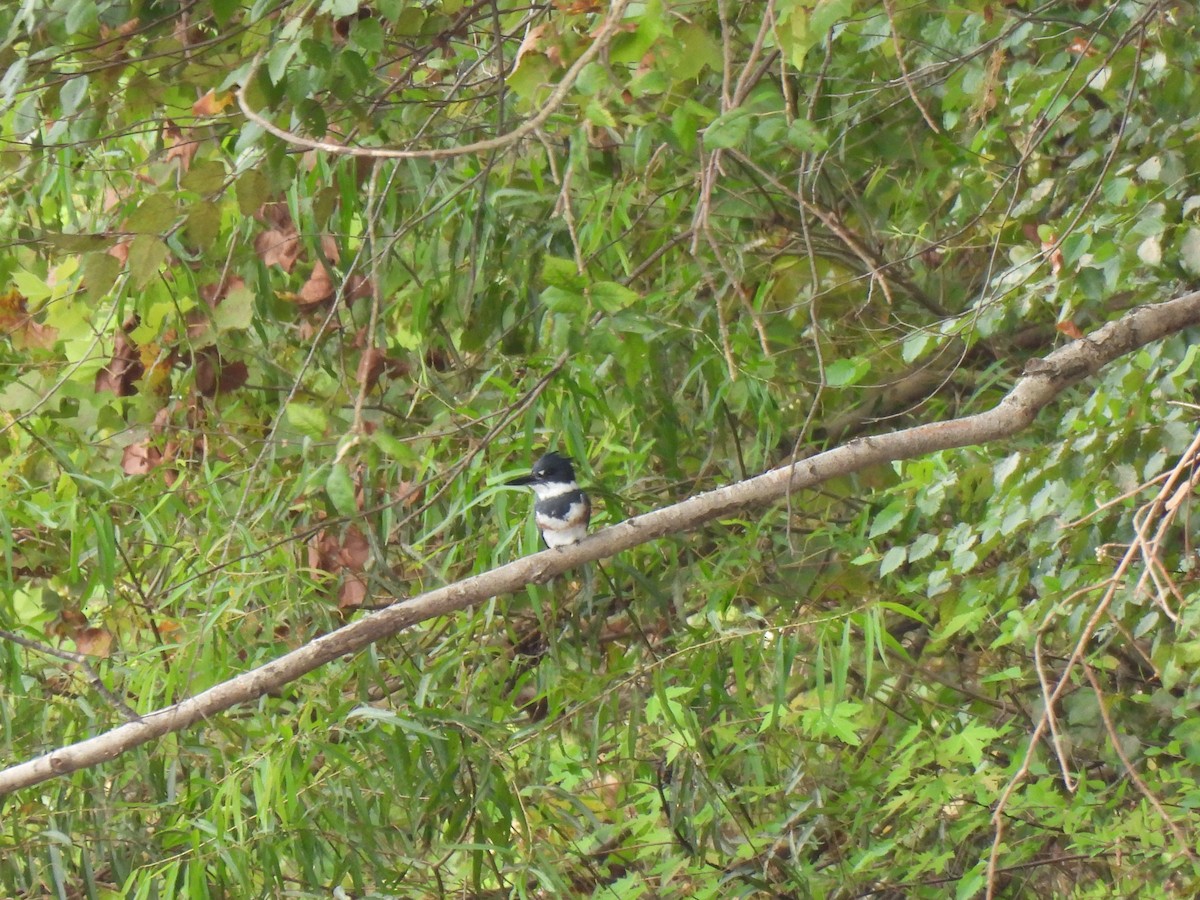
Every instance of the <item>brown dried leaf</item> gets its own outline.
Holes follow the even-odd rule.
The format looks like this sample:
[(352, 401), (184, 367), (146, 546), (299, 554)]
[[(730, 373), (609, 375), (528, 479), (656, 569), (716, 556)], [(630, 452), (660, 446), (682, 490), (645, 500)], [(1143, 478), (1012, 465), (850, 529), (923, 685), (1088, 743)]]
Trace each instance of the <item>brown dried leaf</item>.
[(367, 278), (361, 275), (355, 274), (347, 278), (344, 294), (347, 303), (359, 299), (371, 297), (373, 292), (372, 284)]
[(0, 331), (10, 331), (22, 324), (26, 318), (29, 318), (29, 313), (25, 311), (26, 297), (17, 290), (8, 290), (4, 294), (0, 294)]
[[(308, 546), (308, 561), (310, 568), (335, 574), (345, 570), (350, 573), (361, 572), (370, 558), (370, 549), (368, 541), (358, 528), (349, 526), (342, 541), (328, 531), (323, 530), (310, 540)], [(351, 573), (347, 582), (356, 577)], [(365, 582), (363, 588), (365, 597)], [(342, 590), (346, 589), (344, 584)]]
[(1057, 237), (1052, 233), (1047, 235), (1041, 242), (1041, 249), (1050, 261), (1052, 275), (1058, 275), (1061, 271), (1064, 264), (1064, 257), (1060, 246), (1057, 246)]
[(394, 495), (399, 504), (406, 507), (410, 507), (421, 502), (424, 495), (424, 488), (421, 484), (407, 481), (401, 481), (397, 485), (394, 491)]
[(116, 243), (107, 249), (107, 254), (113, 257), (124, 267), (127, 263), (130, 251), (131, 240), (127, 240)]
[(241, 361), (226, 363), (215, 346), (209, 346), (197, 353), (194, 359), (196, 389), (202, 396), (213, 397), (221, 393), (227, 393), (245, 384), (248, 377), (247, 365)]
[(199, 141), (190, 132), (186, 138), (183, 132), (171, 119), (165, 119), (163, 124), (162, 135), (163, 144), (166, 149), (165, 159), (169, 162), (177, 158), (180, 162), (182, 172), (188, 171), (199, 146)]
[(349, 574), (344, 580), (339, 591), (338, 604), (338, 609), (356, 608), (361, 607), (366, 598), (368, 591), (366, 582), (359, 575)]
[(27, 298), (16, 289), (0, 294), (0, 335), (7, 335), (18, 349), (33, 347), (46, 349), (53, 346), (57, 338), (57, 331), (53, 327), (42, 324), (34, 320), (27, 310)]
[(88, 625), (87, 617), (79, 609), (72, 607), (65, 607), (60, 610), (56, 619), (51, 622), (47, 628), (47, 633), (54, 637), (68, 637), (72, 638)]
[(334, 264), (340, 262), (340, 250), (333, 236), (327, 234), (321, 236), (320, 241), (321, 251), (324, 255), (325, 259)]
[(924, 264), (932, 269), (937, 269), (941, 267), (945, 261), (946, 255), (945, 249), (942, 245), (934, 244), (927, 247), (919, 253), (919, 257)]
[(442, 347), (430, 347), (426, 350), (425, 357), (425, 364), (430, 368), (438, 372), (445, 372), (451, 369), (452, 365), (452, 361), (450, 356)]
[(248, 367), (244, 361), (236, 361), (231, 363), (227, 363), (222, 366), (218, 386), (218, 393), (229, 393), (244, 385), (248, 379)]
[(109, 212), (113, 209), (132, 193), (132, 188), (124, 187), (119, 189), (111, 185), (106, 185), (103, 195), (102, 206), (102, 212)]
[(110, 654), (114, 638), (111, 632), (106, 629), (97, 627), (83, 628), (75, 637), (76, 648), (79, 653), (102, 658), (107, 658)]
[(385, 365), (385, 353), (377, 348), (368, 348), (362, 353), (356, 374), (357, 382), (369, 391), (376, 385)]
[(16, 347), (47, 349), (52, 348), (57, 341), (58, 333), (56, 329), (51, 326), (46, 325), (29, 318), (20, 334), (19, 339), (14, 334), (14, 343)]
[(162, 453), (147, 441), (142, 441), (129, 445), (124, 449), (122, 457), (122, 469), (126, 475), (147, 475), (162, 463)]
[(256, 216), (261, 221), (279, 230), (295, 232), (296, 230), (287, 202), (282, 201), (275, 201), (262, 204)]
[(245, 280), (236, 275), (224, 278), (221, 282), (204, 285), (199, 290), (200, 297), (211, 309), (215, 309), (228, 295), (231, 291), (239, 289), (245, 286)]
[(288, 231), (272, 228), (257, 235), (254, 244), (255, 251), (265, 265), (278, 265), (286, 272), (290, 273), (298, 258), (301, 250), (298, 234), (294, 229)]
[(210, 89), (207, 93), (193, 104), (192, 111), (197, 117), (202, 117), (218, 115), (233, 102), (233, 96), (231, 92), (226, 92), (219, 94)]
[(1069, 52), (1075, 55), (1095, 56), (1099, 51), (1093, 46), (1089, 40), (1081, 36), (1076, 36), (1070, 43), (1067, 48)]
[(347, 529), (345, 537), (339, 556), (343, 567), (355, 571), (362, 571), (370, 557), (370, 550), (369, 543), (361, 531), (355, 526), (351, 525)]
[[(138, 392), (134, 382), (144, 373), (144, 367), (141, 361), (139, 347), (123, 332), (116, 335), (112, 357), (107, 365), (97, 373), (94, 385), (95, 392), (110, 391), (119, 396), (132, 396)], [(130, 329), (137, 326), (131, 324)]]
[(1083, 338), (1083, 333), (1073, 321), (1069, 320), (1064, 320), (1057, 323), (1055, 327), (1061, 333), (1073, 339), (1078, 340)]
[(309, 540), (308, 547), (308, 566), (312, 569), (334, 573), (340, 566), (337, 557), (339, 546), (335, 537), (328, 532), (323, 530)]
[(296, 303), (306, 311), (322, 304), (332, 298), (334, 291), (332, 279), (326, 268), (321, 262), (317, 261), (314, 265), (311, 275), (295, 296)]
[(548, 23), (544, 23), (533, 28), (529, 29), (517, 50), (513, 60), (512, 69), (516, 69), (519, 66), (523, 56), (530, 52), (540, 52), (540, 46), (541, 40), (548, 26)]
[(152, 433), (157, 434), (163, 434), (171, 424), (172, 409), (168, 406), (163, 406), (158, 409), (155, 414), (152, 423)]

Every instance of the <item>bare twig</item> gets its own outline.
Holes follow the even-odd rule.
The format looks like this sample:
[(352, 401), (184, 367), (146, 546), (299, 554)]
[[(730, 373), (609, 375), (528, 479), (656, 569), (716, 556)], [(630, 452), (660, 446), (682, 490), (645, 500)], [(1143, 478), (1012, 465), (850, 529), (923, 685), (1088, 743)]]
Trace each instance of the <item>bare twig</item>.
[(920, 112), (926, 123), (934, 133), (940, 134), (941, 130), (919, 96), (907, 67), (896, 22), (894, 0), (883, 0), (892, 35), (898, 65), (903, 83), (913, 102)]
[[(988, 861), (987, 878), (987, 900), (995, 896), (997, 868), (1004, 830), (1004, 812), (1015, 790), (1028, 776), (1038, 744), (1046, 732), (1055, 728), (1054, 707), (1065, 692), (1075, 669), (1081, 664), (1085, 651), (1121, 586), (1126, 583), (1126, 575), (1143, 552), (1145, 540), (1144, 528), (1139, 527), (1134, 540), (1123, 555), (1112, 575), (1103, 582), (1080, 589), (1072, 598), (1104, 587), (1103, 593), (1083, 627), (1073, 649), (1053, 690), (1046, 692), (1047, 684), (1043, 680), (1043, 709), (1028, 742), (1022, 761), (998, 798), (993, 814), (993, 842)], [(1161, 514), (1167, 507), (1200, 451), (1200, 431), (1154, 499), (1145, 509), (1144, 522)], [(1059, 756), (1065, 779), (1069, 784), (1071, 780), (1064, 757)], [(1077, 345), (1078, 341), (1050, 355), (1048, 360)], [(1127, 322), (1144, 310), (1139, 310), (1123, 318), (1120, 322)], [(1146, 576), (1142, 576), (1136, 590), (1140, 591), (1144, 585)], [(1180, 300), (1200, 297), (1198, 293), (1188, 295)], [(1099, 331), (1103, 332), (1118, 323), (1111, 323)], [(1042, 627), (1048, 627), (1050, 615)], [(1043, 675), (1039, 666), (1039, 679)]]
[(86, 655), (78, 652), (63, 650), (22, 636), (8, 630), (0, 629), (0, 639), (10, 641), (33, 651), (75, 664), (82, 669), (92, 687), (129, 722), (139, 721), (139, 715), (106, 686)]
[(1109, 737), (1111, 746), (1121, 761), (1127, 774), (1137, 789), (1151, 805), (1171, 832), (1184, 855), (1194, 861), (1198, 859), (1191, 847), (1191, 841), (1176, 821), (1169, 815), (1159, 799), (1152, 792), (1138, 773), (1123, 748), (1117, 731), (1106, 706), (1104, 693), (1092, 667), (1084, 662), (1083, 670), (1096, 696), (1099, 711)]
[(597, 31), (591, 44), (568, 69), (538, 112), (512, 130), (497, 137), (457, 146), (411, 150), (379, 147), (355, 147), (328, 141), (310, 139), (278, 127), (252, 108), (246, 97), (246, 90), (257, 72), (266, 51), (261, 51), (254, 59), (235, 96), (243, 114), (266, 131), (291, 145), (338, 155), (382, 159), (446, 159), (467, 155), (480, 154), (513, 146), (542, 126), (565, 101), (583, 69), (602, 53), (620, 26), (628, 0), (614, 0), (607, 16)]

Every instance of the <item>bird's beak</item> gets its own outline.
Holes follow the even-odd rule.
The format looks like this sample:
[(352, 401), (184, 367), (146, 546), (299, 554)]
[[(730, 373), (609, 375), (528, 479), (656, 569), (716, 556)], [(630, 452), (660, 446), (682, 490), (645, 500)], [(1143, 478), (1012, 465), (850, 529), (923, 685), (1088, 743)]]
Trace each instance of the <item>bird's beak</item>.
[(526, 486), (532, 483), (535, 480), (533, 475), (526, 475), (510, 480), (505, 483), (509, 486)]

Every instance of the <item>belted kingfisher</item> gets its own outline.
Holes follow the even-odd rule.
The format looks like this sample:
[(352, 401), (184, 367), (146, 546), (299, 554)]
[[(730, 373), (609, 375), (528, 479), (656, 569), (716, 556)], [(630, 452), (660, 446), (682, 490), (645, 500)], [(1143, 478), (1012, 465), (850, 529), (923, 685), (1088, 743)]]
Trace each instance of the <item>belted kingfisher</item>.
[(575, 477), (571, 459), (550, 451), (535, 462), (531, 474), (508, 481), (509, 486), (529, 486), (536, 495), (534, 510), (535, 521), (548, 548), (556, 548), (579, 542), (586, 536), (591, 510), (589, 498), (579, 487)]

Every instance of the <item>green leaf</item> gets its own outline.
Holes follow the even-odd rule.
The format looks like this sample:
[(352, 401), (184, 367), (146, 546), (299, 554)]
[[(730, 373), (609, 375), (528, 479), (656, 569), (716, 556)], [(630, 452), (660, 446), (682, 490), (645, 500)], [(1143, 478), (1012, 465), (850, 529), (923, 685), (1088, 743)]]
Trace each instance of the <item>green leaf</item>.
[(532, 101), (545, 92), (547, 83), (553, 76), (555, 68), (546, 56), (536, 53), (527, 53), (513, 72), (508, 76), (506, 84), (517, 96), (527, 101)]
[(944, 640), (964, 629), (974, 629), (986, 614), (986, 610), (982, 608), (975, 608), (958, 613), (942, 624), (938, 631), (939, 639)]
[(86, 98), (89, 85), (89, 78), (85, 74), (70, 79), (60, 88), (60, 100), (63, 115), (73, 115), (79, 108)]
[(798, 149), (806, 152), (810, 151), (819, 152), (826, 150), (829, 145), (829, 140), (821, 130), (808, 120), (796, 118), (788, 127), (786, 135), (787, 142)]
[(911, 508), (911, 504), (906, 501), (897, 500), (891, 503), (875, 516), (872, 522), (868, 537), (873, 539), (894, 529), (902, 521)]
[(554, 312), (565, 313), (574, 313), (583, 314), (587, 309), (587, 301), (584, 295), (555, 287), (547, 287), (540, 295), (541, 301), (546, 308)]
[(361, 719), (380, 721), (396, 727), (406, 734), (411, 734), (435, 743), (445, 741), (447, 737), (443, 732), (429, 728), (410, 718), (401, 716), (390, 710), (366, 706), (359, 706), (345, 715), (346, 722)]
[(253, 321), (254, 303), (254, 293), (249, 287), (242, 285), (231, 290), (214, 310), (212, 314), (214, 325), (219, 332), (234, 330), (243, 330), (249, 328)]
[(1022, 454), (1018, 452), (1009, 455), (995, 464), (993, 468), (993, 483), (996, 490), (1000, 490), (1011, 476), (1019, 469), (1022, 459)]
[(120, 261), (108, 253), (90, 253), (85, 256), (81, 268), (82, 279), (89, 301), (95, 303), (104, 297), (114, 285), (121, 271)]
[(131, 279), (135, 288), (144, 289), (158, 274), (160, 268), (168, 255), (168, 247), (158, 238), (149, 234), (140, 234), (132, 241), (129, 251), (128, 262)]
[(224, 25), (238, 9), (242, 8), (242, 0), (211, 0), (211, 8), (215, 19), (218, 25)]
[(1178, 253), (1181, 267), (1190, 275), (1200, 276), (1200, 228), (1189, 228), (1179, 245)]
[[(10, 279), (23, 296), (34, 302), (40, 302), (52, 296), (54, 292), (45, 279), (25, 270), (19, 269), (10, 274)], [(115, 264), (116, 260), (111, 257), (107, 257)]]
[(0, 78), (0, 109), (6, 109), (11, 103), (18, 89), (22, 87), (27, 75), (27, 60), (22, 56), (18, 56), (8, 62), (5, 72)]
[(902, 349), (902, 359), (907, 363), (912, 363), (923, 355), (932, 340), (932, 335), (921, 329), (913, 334), (904, 341)]
[(180, 180), (181, 187), (203, 195), (213, 194), (221, 190), (225, 187), (227, 176), (225, 166), (220, 162), (213, 160), (202, 160), (194, 162), (189, 170)]
[(393, 435), (382, 429), (377, 429), (371, 436), (372, 442), (385, 454), (392, 459), (404, 465), (415, 465), (418, 461), (418, 457), (411, 445), (399, 440)]
[(585, 109), (585, 117), (590, 124), (602, 127), (612, 128), (617, 127), (618, 123), (608, 108), (600, 103), (595, 101), (588, 103)]
[(356, 46), (370, 53), (379, 53), (384, 47), (384, 36), (379, 21), (373, 17), (368, 17), (357, 20), (351, 30), (351, 39)]
[(609, 313), (617, 312), (630, 306), (640, 300), (640, 296), (637, 292), (615, 282), (597, 282), (588, 287), (586, 292), (588, 297), (599, 309)]
[(880, 564), (880, 576), (883, 577), (895, 570), (905, 562), (907, 554), (907, 548), (903, 546), (894, 546), (888, 550)]
[(185, 228), (188, 239), (197, 250), (204, 251), (210, 249), (216, 242), (220, 233), (221, 216), (220, 211), (216, 204), (205, 201), (200, 201), (193, 204), (188, 212)]
[(722, 115), (715, 120), (703, 131), (703, 142), (706, 149), (711, 150), (730, 148), (740, 145), (747, 138), (752, 122), (752, 113), (746, 109), (738, 107)]
[(178, 214), (176, 203), (172, 198), (164, 194), (156, 193), (145, 198), (127, 221), (128, 230), (144, 234), (162, 234), (169, 230), (174, 224)]
[(608, 58), (612, 63), (629, 64), (638, 64), (649, 53), (659, 39), (663, 29), (664, 20), (662, 0), (644, 0), (640, 13), (627, 19), (627, 25), (633, 25), (632, 32), (624, 29), (619, 30), (608, 54)]
[(671, 89), (671, 83), (666, 74), (658, 69), (651, 69), (635, 77), (628, 85), (629, 92), (635, 98), (642, 98), (665, 93)]
[(89, 31), (94, 27), (98, 17), (98, 4), (92, 0), (77, 0), (70, 7), (65, 20), (65, 29), (68, 34), (75, 35)]
[(355, 484), (348, 468), (344, 463), (339, 461), (333, 464), (325, 485), (326, 492), (334, 508), (341, 516), (353, 516), (358, 512), (355, 500)]
[(269, 199), (270, 185), (264, 174), (257, 170), (249, 170), (240, 175), (236, 181), (235, 188), (239, 209), (243, 216), (253, 216)]
[(279, 84), (285, 80), (288, 66), (298, 50), (298, 44), (285, 40), (275, 42), (266, 56), (266, 70), (274, 84)]
[(1174, 368), (1170, 374), (1170, 378), (1178, 378), (1190, 372), (1194, 365), (1196, 357), (1200, 352), (1200, 346), (1192, 343), (1188, 348), (1185, 355), (1178, 365)]
[(548, 255), (542, 259), (541, 278), (544, 285), (576, 293), (582, 293), (588, 285), (587, 277), (579, 273), (574, 260)]
[(303, 434), (315, 438), (323, 437), (328, 429), (328, 418), (324, 412), (310, 405), (299, 402), (292, 402), (286, 405), (286, 417), (289, 423)]
[(861, 357), (837, 359), (825, 368), (825, 382), (830, 387), (846, 387), (857, 383), (870, 372), (871, 365), (869, 359)]
[(939, 544), (939, 539), (938, 535), (930, 533), (925, 533), (917, 536), (908, 549), (907, 556), (909, 562), (915, 562), (931, 555), (937, 548)]
[(803, 69), (805, 59), (810, 49), (823, 42), (830, 29), (853, 12), (853, 0), (819, 0), (811, 7), (798, 0), (789, 0), (782, 8), (789, 28), (779, 30), (781, 44), (788, 54), (791, 64), (798, 69)]
[(955, 885), (955, 900), (970, 900), (982, 894), (986, 882), (987, 866), (986, 861), (978, 864), (966, 873)]
[(323, 106), (315, 100), (306, 99), (300, 103), (298, 108), (306, 133), (319, 137), (324, 136), (328, 130), (328, 121)]
[(107, 235), (99, 234), (91, 234), (67, 233), (51, 230), (40, 232), (39, 238), (57, 249), (75, 253), (83, 253), (107, 248), (113, 244), (113, 239)]
[(696, 23), (688, 23), (676, 28), (675, 36), (681, 46), (678, 54), (671, 54), (665, 62), (670, 65), (669, 73), (677, 81), (687, 81), (697, 77), (705, 68), (720, 71), (722, 60), (720, 44), (710, 30)]

